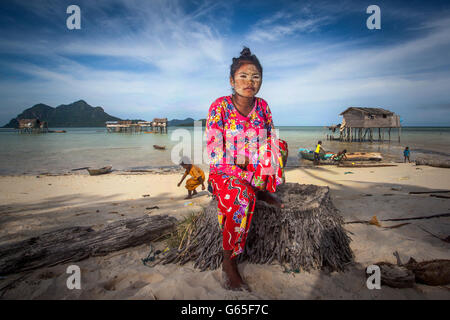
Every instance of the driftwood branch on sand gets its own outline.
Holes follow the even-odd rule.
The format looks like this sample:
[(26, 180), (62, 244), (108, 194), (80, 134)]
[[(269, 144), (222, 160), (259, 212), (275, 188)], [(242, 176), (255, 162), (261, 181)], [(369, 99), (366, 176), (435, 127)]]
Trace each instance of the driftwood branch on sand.
[(446, 285), (450, 284), (450, 260), (444, 259), (436, 259), (427, 261), (417, 262), (414, 258), (410, 257), (408, 263), (404, 264), (401, 261), (397, 251), (393, 253), (397, 260), (397, 265), (387, 262), (378, 262), (374, 264), (379, 266), (381, 271), (381, 283), (396, 288), (410, 288), (414, 286), (415, 282), (433, 286)]
[(384, 163), (355, 163), (355, 164), (344, 162), (342, 163), (338, 163), (337, 167), (354, 168), (365, 168), (384, 167), (393, 167), (398, 166), (394, 164)]
[(426, 165), (434, 167), (450, 168), (450, 160), (430, 160), (418, 159), (415, 161), (416, 165)]
[[(439, 214), (424, 216), (420, 216), (405, 218), (396, 218), (382, 219), (379, 221), (402, 221), (415, 220), (430, 219), (435, 218), (450, 217), (450, 213), (441, 213), (443, 214)], [(357, 223), (370, 224), (374, 224), (370, 222), (372, 221), (360, 220), (357, 220), (353, 221), (349, 221), (344, 223), (347, 224), (353, 224)]]
[(176, 219), (172, 217), (157, 215), (159, 216), (147, 216), (131, 219), (116, 221), (96, 230), (92, 227), (70, 227), (46, 233), (36, 237), (10, 244), (0, 246), (0, 275), (15, 273), (32, 270), (43, 267), (53, 266), (57, 264), (83, 260), (89, 257), (106, 255), (111, 252), (147, 243), (174, 229), (176, 225)]
[[(306, 270), (328, 267), (332, 270), (343, 270), (346, 265), (354, 260), (349, 244), (351, 240), (343, 227), (343, 220), (330, 198), (328, 187), (324, 187), (312, 185), (302, 185), (295, 183), (287, 183), (280, 186), (275, 194), (284, 204), (285, 208), (279, 209), (262, 202), (257, 202), (244, 253), (237, 258), (240, 261), (263, 264), (277, 261), (288, 269), (295, 270), (301, 269)], [(163, 260), (162, 264), (173, 263), (185, 264), (189, 261), (193, 261), (195, 267), (203, 271), (209, 269), (216, 269), (222, 264), (222, 233), (219, 228), (217, 217), (217, 201), (213, 199), (204, 212), (200, 214), (186, 234), (179, 247), (172, 250)]]

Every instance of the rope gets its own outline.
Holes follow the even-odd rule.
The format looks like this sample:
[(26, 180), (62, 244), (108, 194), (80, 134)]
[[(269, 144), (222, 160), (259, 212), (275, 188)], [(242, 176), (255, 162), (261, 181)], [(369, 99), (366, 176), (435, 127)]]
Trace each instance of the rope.
[(142, 259), (141, 260), (144, 265), (149, 267), (153, 267), (158, 264), (161, 260), (153, 264), (146, 264), (149, 262), (155, 262), (155, 261), (162, 253), (163, 257), (169, 250), (169, 248), (168, 247), (162, 251), (160, 250), (158, 250), (154, 251), (154, 249), (152, 245), (150, 243), (150, 251), (146, 258)]

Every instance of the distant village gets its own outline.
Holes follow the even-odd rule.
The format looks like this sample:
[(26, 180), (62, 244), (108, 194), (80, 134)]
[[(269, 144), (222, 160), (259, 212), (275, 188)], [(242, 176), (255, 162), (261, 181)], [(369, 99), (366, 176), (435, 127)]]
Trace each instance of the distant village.
[[(4, 127), (16, 128), (19, 133), (35, 133), (66, 132), (62, 130), (49, 130), (50, 117), (53, 127), (68, 127), (105, 126), (108, 133), (168, 133), (168, 126), (193, 126), (195, 120), (191, 118), (183, 120), (169, 120), (165, 118), (155, 118), (151, 121), (139, 120), (122, 120), (105, 113), (102, 107), (91, 107), (83, 99), (68, 105), (62, 105), (55, 108), (41, 104), (30, 107)], [(325, 126), (330, 131), (327, 135), (327, 140), (336, 140), (348, 142), (382, 141), (391, 140), (391, 130), (395, 128), (398, 134), (397, 138), (400, 143), (401, 131), (400, 116), (389, 110), (383, 108), (349, 107), (338, 115), (343, 117), (341, 124)], [(201, 119), (202, 125), (206, 126), (206, 119)]]
[[(124, 120), (107, 114), (102, 107), (92, 107), (83, 100), (80, 100), (68, 105), (61, 105), (55, 108), (44, 104), (38, 104), (25, 110), (15, 118), (14, 118), (2, 128), (14, 128), (20, 133), (38, 134), (42, 133), (65, 132), (65, 130), (49, 130), (50, 127), (56, 128), (79, 127), (106, 127), (108, 133), (167, 133), (168, 126), (194, 126), (195, 119), (187, 118), (183, 120), (162, 118), (155, 118), (151, 121), (139, 120)], [(202, 125), (206, 125), (206, 119), (200, 119)]]

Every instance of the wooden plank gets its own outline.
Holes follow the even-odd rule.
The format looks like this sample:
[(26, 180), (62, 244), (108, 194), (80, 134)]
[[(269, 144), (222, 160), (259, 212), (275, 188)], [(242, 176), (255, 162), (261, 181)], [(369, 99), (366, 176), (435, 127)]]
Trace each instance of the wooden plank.
[(168, 231), (173, 230), (176, 225), (176, 218), (166, 216), (156, 215), (116, 221), (96, 230), (92, 227), (76, 226), (53, 231), (45, 234), (11, 244), (0, 246), (0, 275), (4, 275), (37, 269), (37, 268), (53, 266), (57, 264), (83, 260), (89, 257), (100, 256), (116, 251), (150, 242)]
[(357, 164), (353, 165), (349, 164), (338, 163), (338, 167), (355, 168), (365, 168), (382, 167), (391, 167), (396, 166), (398, 165), (392, 164)]
[(380, 221), (399, 221), (414, 220), (429, 219), (433, 218), (450, 217), (450, 213), (445, 213), (443, 214), (438, 214), (427, 216), (422, 216), (407, 218), (388, 219), (384, 219)]
[(450, 196), (441, 195), (431, 194), (429, 195), (432, 197), (447, 199), (450, 199)]
[(419, 194), (436, 193), (449, 193), (450, 191), (450, 190), (435, 190), (433, 191), (412, 191), (408, 193), (411, 194)]
[[(416, 220), (429, 219), (433, 218), (450, 217), (450, 213), (445, 213), (443, 214), (439, 214), (427, 216), (422, 216), (407, 218), (385, 219), (379, 221), (397, 221)], [(352, 224), (359, 223), (368, 224), (369, 222), (370, 221), (360, 220), (357, 220), (353, 221), (343, 222), (346, 224)]]

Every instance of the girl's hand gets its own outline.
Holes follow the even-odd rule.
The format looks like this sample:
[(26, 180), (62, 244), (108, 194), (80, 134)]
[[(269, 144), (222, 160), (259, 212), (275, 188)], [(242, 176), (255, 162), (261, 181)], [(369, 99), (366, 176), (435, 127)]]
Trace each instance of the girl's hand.
[(280, 208), (284, 208), (284, 204), (282, 204), (279, 200), (274, 197), (269, 193), (268, 192), (259, 190), (256, 194), (258, 200), (264, 201), (265, 202), (271, 205), (273, 205)]
[(203, 183), (202, 185), (202, 190), (205, 190), (206, 189)]
[(242, 169), (244, 170), (248, 170), (247, 169), (248, 164), (250, 164), (250, 161), (248, 157), (246, 156), (245, 155), (244, 163), (237, 163), (236, 165)]
[(179, 187), (180, 187), (181, 183), (181, 182), (176, 185)]

